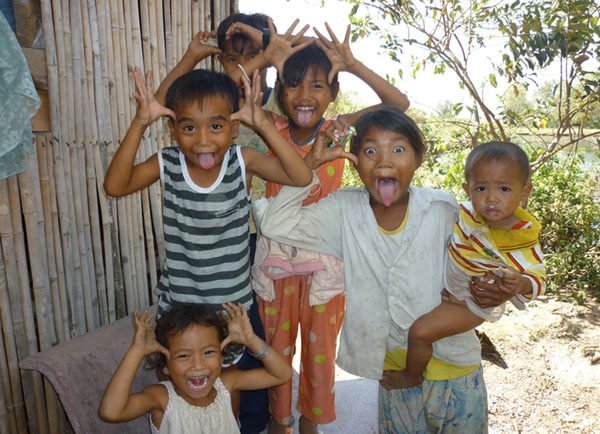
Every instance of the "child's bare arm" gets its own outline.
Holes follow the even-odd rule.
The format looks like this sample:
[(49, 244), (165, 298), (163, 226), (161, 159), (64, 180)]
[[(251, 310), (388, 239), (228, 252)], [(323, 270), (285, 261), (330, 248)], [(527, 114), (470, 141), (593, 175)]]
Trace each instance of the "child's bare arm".
[(229, 303), (222, 305), (229, 316), (228, 326), (229, 334), (222, 344), (223, 349), (229, 342), (235, 342), (246, 345), (248, 350), (262, 361), (264, 368), (255, 369), (247, 371), (235, 370), (223, 371), (221, 378), (230, 391), (241, 390), (253, 390), (267, 388), (282, 384), (290, 380), (292, 376), (291, 366), (275, 351), (253, 332), (245, 307), (241, 304), (236, 305)]
[(133, 73), (137, 91), (133, 95), (138, 104), (136, 115), (129, 128), (126, 135), (113, 158), (105, 176), (104, 188), (108, 195), (118, 197), (135, 192), (155, 182), (159, 176), (159, 166), (156, 154), (145, 161), (134, 166), (135, 157), (142, 138), (147, 126), (163, 115), (174, 117), (174, 113), (157, 102), (152, 92), (151, 71), (146, 73), (145, 81), (140, 69), (136, 67)]
[[(347, 28), (344, 39), (341, 43), (331, 29), (327, 22), (325, 24), (331, 40), (328, 39), (315, 28), (313, 29), (320, 39), (316, 42), (324, 51), (332, 63), (332, 68), (329, 74), (328, 80), (331, 83), (335, 74), (340, 71), (346, 71), (353, 74), (362, 80), (371, 87), (381, 100), (382, 104), (393, 105), (405, 112), (408, 108), (410, 103), (406, 96), (390, 83), (382, 77), (377, 74), (355, 58), (350, 48), (350, 24)], [(379, 106), (373, 106), (355, 113), (345, 115), (351, 119), (350, 124), (355, 124), (356, 120), (366, 111), (372, 111)]]
[(145, 312), (138, 316), (136, 311), (134, 317), (136, 332), (133, 342), (110, 381), (105, 392), (98, 411), (99, 416), (104, 420), (111, 422), (121, 422), (134, 419), (152, 410), (160, 409), (161, 405), (156, 393), (156, 388), (151, 386), (146, 388), (140, 393), (130, 394), (131, 385), (140, 364), (146, 355), (159, 351), (169, 357), (169, 352), (154, 339), (154, 326), (150, 324), (155, 315)]
[(193, 70), (200, 61), (210, 56), (220, 54), (221, 50), (212, 43), (217, 34), (213, 31), (200, 31), (194, 36), (182, 58), (178, 63), (167, 75), (160, 85), (155, 94), (155, 97), (159, 103), (164, 105), (166, 101), (166, 96), (168, 89), (175, 80), (184, 74)]
[(244, 77), (245, 103), (241, 110), (232, 115), (232, 119), (242, 121), (252, 126), (263, 138), (273, 151), (277, 154), (278, 158), (273, 158), (255, 149), (244, 147), (242, 151), (248, 176), (255, 174), (266, 180), (286, 185), (303, 186), (309, 184), (312, 179), (312, 172), (303, 159), (298, 153), (277, 130), (270, 119), (261, 107), (262, 95), (257, 71), (255, 71), (251, 86)]

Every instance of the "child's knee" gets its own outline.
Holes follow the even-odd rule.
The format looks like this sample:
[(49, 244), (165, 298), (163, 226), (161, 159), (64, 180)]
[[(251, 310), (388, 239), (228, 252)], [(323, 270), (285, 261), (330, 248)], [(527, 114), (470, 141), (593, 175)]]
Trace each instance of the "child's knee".
[(426, 315), (417, 319), (409, 329), (409, 341), (415, 342), (426, 343), (431, 343), (434, 341), (433, 332), (430, 321), (429, 322)]

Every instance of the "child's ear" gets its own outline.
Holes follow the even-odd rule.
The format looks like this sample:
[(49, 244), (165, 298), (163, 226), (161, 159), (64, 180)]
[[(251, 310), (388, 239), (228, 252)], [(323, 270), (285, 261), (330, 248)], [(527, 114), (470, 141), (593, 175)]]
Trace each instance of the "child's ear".
[(521, 196), (521, 201), (520, 199), (521, 204), (526, 204), (528, 200), (531, 193), (533, 187), (531, 183), (530, 184), (529, 182), (524, 185)]
[(224, 65), (224, 55), (225, 54), (221, 53), (216, 56), (219, 62), (223, 67)]
[(161, 370), (164, 375), (169, 376), (169, 371), (167, 366), (166, 365), (161, 369), (163, 370)]
[(238, 120), (233, 120), (232, 123), (232, 139), (233, 139), (239, 136), (240, 125), (240, 121)]
[(330, 102), (334, 102), (337, 97), (339, 90), (339, 82), (335, 82), (331, 87), (331, 95)]
[(462, 186), (463, 189), (469, 198), (470, 198), (470, 191), (468, 183), (463, 183)]
[(170, 138), (175, 141), (176, 139), (173, 120), (172, 118), (168, 118), (168, 126), (169, 130)]

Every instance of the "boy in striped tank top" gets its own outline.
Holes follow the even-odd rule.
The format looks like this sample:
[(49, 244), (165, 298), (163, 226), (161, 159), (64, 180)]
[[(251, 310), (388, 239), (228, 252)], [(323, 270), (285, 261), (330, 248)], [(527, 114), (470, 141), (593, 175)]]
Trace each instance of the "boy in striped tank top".
[(432, 355), (432, 344), (439, 339), (471, 330), (486, 320), (497, 321), (504, 313), (504, 304), (490, 303), (493, 292), (499, 292), (519, 309), (525, 309), (525, 303), (544, 293), (546, 274), (538, 238), (541, 227), (537, 220), (519, 205), (526, 202), (532, 189), (528, 157), (520, 147), (510, 142), (489, 142), (476, 147), (467, 157), (463, 187), (470, 200), (461, 204), (458, 219), (448, 246), (448, 259), (444, 278), (445, 288), (449, 293), (446, 301), (429, 313), (418, 318), (409, 330), (407, 364), (405, 371), (386, 371), (384, 378), (388, 388), (415, 387), (423, 382), (423, 372)]
[[(134, 73), (137, 92), (133, 95), (138, 103), (137, 113), (107, 171), (104, 186), (108, 195), (118, 197), (130, 194), (148, 186), (160, 178), (164, 186), (163, 221), (166, 246), (166, 260), (157, 289), (158, 297), (158, 317), (175, 303), (204, 303), (220, 310), (223, 303), (243, 303), (248, 310), (253, 301), (250, 281), (249, 236), (250, 185), (253, 176), (290, 185), (308, 185), (312, 176), (311, 171), (299, 155), (276, 130), (261, 108), (262, 93), (255, 73), (254, 86), (245, 86), (245, 105), (239, 111), (239, 88), (228, 75), (204, 70), (194, 70), (178, 78), (169, 88), (164, 107), (155, 100), (149, 71), (145, 77), (136, 66)], [(146, 127), (162, 116), (168, 116), (171, 135), (178, 145), (160, 150), (142, 163), (135, 164), (135, 156)], [(273, 158), (256, 149), (231, 145), (241, 121), (252, 125), (265, 139), (278, 158)]]

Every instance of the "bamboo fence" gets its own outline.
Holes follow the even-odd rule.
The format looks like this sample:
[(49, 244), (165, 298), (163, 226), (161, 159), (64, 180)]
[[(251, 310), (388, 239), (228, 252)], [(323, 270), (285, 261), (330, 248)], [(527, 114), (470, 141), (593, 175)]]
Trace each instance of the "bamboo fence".
[[(155, 301), (154, 292), (164, 258), (160, 186), (156, 184), (140, 192), (118, 200), (108, 198), (103, 189), (104, 173), (135, 112), (134, 85), (131, 73), (135, 66), (151, 70), (155, 88), (181, 57), (194, 34), (200, 30), (214, 29), (222, 19), (237, 9), (237, 0), (41, 0), (41, 7), (46, 53), (51, 132), (33, 135), (37, 152), (26, 157), (26, 172), (0, 181), (0, 433), (64, 433), (70, 430), (67, 418), (51, 385), (37, 371), (19, 371), (19, 360), (116, 320), (137, 309), (143, 309)], [(142, 161), (170, 142), (165, 124), (159, 121), (149, 129), (138, 152), (137, 161)], [(207, 59), (198, 66), (205, 68), (218, 68), (213, 59)]]

